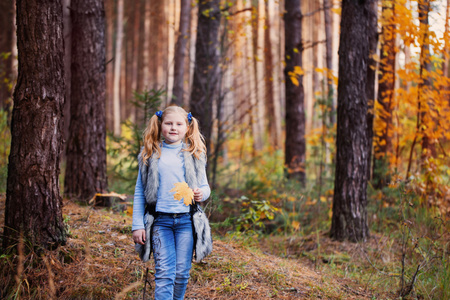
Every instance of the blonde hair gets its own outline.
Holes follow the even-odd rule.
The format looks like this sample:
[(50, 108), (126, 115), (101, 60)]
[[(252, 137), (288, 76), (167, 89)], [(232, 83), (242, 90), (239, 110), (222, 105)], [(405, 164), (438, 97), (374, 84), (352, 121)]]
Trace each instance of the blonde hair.
[(153, 115), (144, 131), (143, 135), (144, 147), (142, 155), (145, 165), (154, 152), (158, 152), (158, 159), (161, 155), (161, 150), (160, 146), (162, 138), (161, 137), (161, 124), (167, 114), (174, 113), (178, 113), (184, 117), (188, 128), (185, 137), (184, 142), (187, 143), (187, 148), (182, 151), (188, 151), (198, 159), (199, 159), (202, 154), (206, 154), (206, 149), (204, 137), (200, 132), (198, 121), (193, 116), (191, 122), (188, 121), (188, 113), (181, 107), (174, 105), (164, 109), (160, 120), (157, 115)]

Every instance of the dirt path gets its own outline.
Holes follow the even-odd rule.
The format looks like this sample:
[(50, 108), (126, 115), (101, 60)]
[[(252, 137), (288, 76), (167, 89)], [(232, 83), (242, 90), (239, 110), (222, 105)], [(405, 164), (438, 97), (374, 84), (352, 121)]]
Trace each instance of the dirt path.
[[(117, 213), (104, 209), (95, 209), (88, 207), (82, 207), (69, 201), (65, 201), (63, 213), (71, 234), (66, 245), (46, 254), (50, 267), (46, 266), (37, 267), (25, 259), (24, 270), (24, 278), (32, 286), (28, 290), (24, 288), (21, 294), (22, 299), (30, 299), (35, 297), (53, 295), (60, 299), (142, 299), (144, 281), (147, 267), (149, 269), (148, 278), (151, 282), (153, 278), (153, 263), (142, 264), (134, 251), (131, 238), (131, 215), (124, 213)], [(369, 295), (350, 287), (340, 280), (324, 276), (295, 259), (285, 259), (251, 250), (238, 244), (215, 240), (213, 253), (201, 263), (192, 265), (191, 277), (186, 294), (186, 299), (307, 299), (370, 299)], [(13, 283), (13, 277), (2, 271), (0, 281)], [(145, 290), (146, 298), (151, 300), (153, 283)], [(0, 223), (3, 227), (4, 203), (0, 205)]]

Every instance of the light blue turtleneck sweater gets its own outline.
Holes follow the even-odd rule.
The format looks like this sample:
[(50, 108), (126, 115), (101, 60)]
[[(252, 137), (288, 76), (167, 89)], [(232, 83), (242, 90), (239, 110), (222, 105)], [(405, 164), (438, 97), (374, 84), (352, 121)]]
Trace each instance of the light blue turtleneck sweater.
[[(174, 199), (174, 192), (170, 192), (176, 182), (185, 182), (185, 173), (184, 160), (182, 152), (182, 144), (171, 145), (163, 142), (161, 150), (161, 156), (158, 162), (159, 182), (159, 187), (157, 195), (156, 212), (175, 213), (182, 213), (189, 212), (189, 206), (184, 205), (183, 200), (179, 201)], [(140, 169), (139, 171), (135, 191), (133, 209), (133, 217), (132, 230), (143, 229), (145, 228), (144, 222), (145, 204), (145, 200), (144, 191), (141, 179)], [(203, 193), (203, 202), (210, 196), (211, 191), (205, 174), (204, 178), (198, 178), (199, 187)]]

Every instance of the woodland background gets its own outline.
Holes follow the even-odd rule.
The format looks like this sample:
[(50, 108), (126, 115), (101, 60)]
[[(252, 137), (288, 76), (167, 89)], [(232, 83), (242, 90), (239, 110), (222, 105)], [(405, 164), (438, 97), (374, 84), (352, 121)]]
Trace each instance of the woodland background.
[(214, 192), (205, 206), (217, 241), (215, 253), (202, 264), (194, 265), (187, 295), (188, 299), (335, 298), (394, 298), (450, 299), (449, 225), (450, 207), (450, 78), (449, 0), (318, 1), (308, 0), (287, 1), (263, 0), (244, 1), (108, 0), (19, 1), (5, 0), (0, 3), (0, 211), (2, 249), (0, 298), (136, 298), (149, 288), (143, 282), (147, 275), (132, 250), (130, 213), (137, 171), (136, 157), (142, 144), (142, 131), (154, 112), (172, 103), (181, 105), (198, 118), (208, 146), (208, 178)]

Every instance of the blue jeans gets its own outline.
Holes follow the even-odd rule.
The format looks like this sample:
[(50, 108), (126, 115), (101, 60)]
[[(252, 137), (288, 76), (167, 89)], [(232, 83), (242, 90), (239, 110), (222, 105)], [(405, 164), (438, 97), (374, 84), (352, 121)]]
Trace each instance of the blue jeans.
[(155, 300), (184, 299), (185, 292), (189, 277), (193, 253), (193, 238), (192, 223), (190, 214), (158, 215), (153, 225), (152, 241), (155, 263)]

